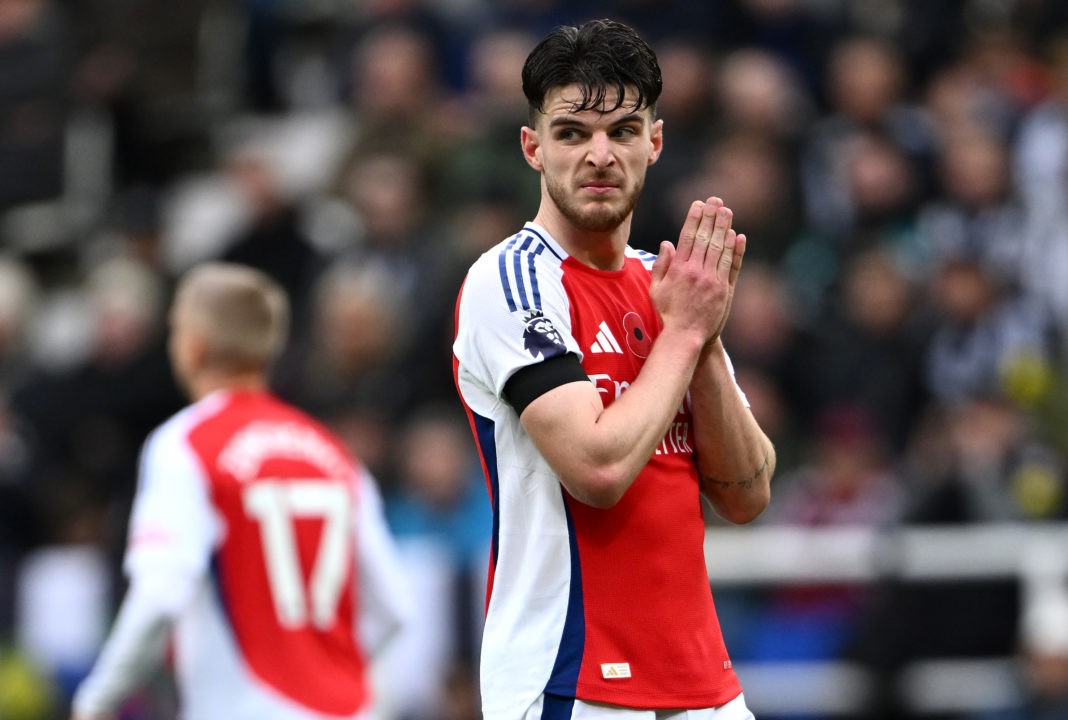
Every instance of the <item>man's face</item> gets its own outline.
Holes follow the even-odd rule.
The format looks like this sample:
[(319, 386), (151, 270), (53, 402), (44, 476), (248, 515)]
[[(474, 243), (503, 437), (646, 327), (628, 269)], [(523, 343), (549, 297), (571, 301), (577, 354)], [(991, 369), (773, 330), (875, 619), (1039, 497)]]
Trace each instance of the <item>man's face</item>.
[[(546, 99), (544, 112), (538, 119), (535, 128), (524, 128), (522, 137), (524, 153), (529, 164), (542, 173), (548, 195), (567, 221), (583, 231), (608, 232), (618, 227), (632, 212), (643, 187), (647, 168), (658, 158), (662, 145), (662, 121), (653, 121), (651, 109), (635, 111), (629, 91), (622, 106), (606, 114), (591, 110), (574, 113), (573, 108), (581, 96), (577, 86), (565, 86), (551, 92)], [(607, 99), (611, 107), (615, 98), (610, 93)]]

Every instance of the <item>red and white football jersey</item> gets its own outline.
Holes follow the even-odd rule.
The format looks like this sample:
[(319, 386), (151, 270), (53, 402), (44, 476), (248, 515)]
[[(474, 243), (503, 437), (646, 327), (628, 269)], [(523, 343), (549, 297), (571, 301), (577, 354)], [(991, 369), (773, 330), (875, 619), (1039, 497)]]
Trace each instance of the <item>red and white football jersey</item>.
[[(144, 450), (125, 563), (132, 589), (166, 582), (190, 596), (174, 606), (174, 652), (183, 716), (189, 720), (223, 718), (354, 718), (365, 712), (370, 698), (366, 646), (400, 621), (404, 587), (393, 560), (396, 554), (385, 526), (374, 481), (327, 430), (300, 411), (261, 391), (230, 391), (213, 394), (174, 416), (151, 435)], [(101, 662), (76, 699), (92, 708), (94, 690), (105, 696), (110, 686), (121, 683), (121, 663)], [(145, 642), (137, 632), (111, 636), (109, 644)], [(123, 647), (105, 648), (104, 656), (125, 654)]]
[(703, 555), (704, 530), (689, 403), (685, 401), (658, 449), (617, 506), (600, 510), (572, 499), (524, 431), (513, 408), (501, 397), (506, 382), (517, 369), (565, 353), (576, 353), (607, 407), (635, 380), (662, 326), (648, 293), (653, 255), (628, 248), (624, 269), (612, 272), (595, 270), (570, 257), (543, 228), (529, 222), (522, 231), (483, 255), (470, 269), (458, 301), (454, 362), (457, 387), (468, 412), (484, 466), (494, 514), (491, 566), (481, 666), (484, 716), (489, 720), (519, 717), (542, 692), (638, 708), (697, 708), (723, 705), (742, 693), (721, 635)]

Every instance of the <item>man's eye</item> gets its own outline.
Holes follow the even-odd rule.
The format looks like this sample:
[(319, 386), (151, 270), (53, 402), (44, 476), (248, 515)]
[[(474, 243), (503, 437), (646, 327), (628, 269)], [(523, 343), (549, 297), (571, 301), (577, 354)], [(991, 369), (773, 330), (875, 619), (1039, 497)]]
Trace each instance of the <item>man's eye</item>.
[(558, 132), (557, 137), (559, 140), (566, 141), (571, 141), (575, 140), (579, 138), (579, 134), (577, 130), (573, 129), (563, 129)]
[(616, 129), (615, 133), (617, 137), (632, 137), (637, 135), (637, 130), (633, 127), (628, 126), (624, 126)]

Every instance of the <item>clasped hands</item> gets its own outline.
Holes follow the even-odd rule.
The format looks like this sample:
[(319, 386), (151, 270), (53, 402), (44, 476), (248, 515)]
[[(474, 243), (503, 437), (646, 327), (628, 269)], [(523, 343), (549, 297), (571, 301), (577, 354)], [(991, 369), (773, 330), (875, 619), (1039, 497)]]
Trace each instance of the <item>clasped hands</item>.
[(719, 197), (710, 197), (704, 201), (695, 201), (690, 206), (676, 247), (667, 241), (661, 242), (659, 255), (653, 267), (650, 294), (665, 326), (701, 334), (704, 346), (712, 343), (720, 336), (729, 315), (735, 284), (740, 271), (746, 246), (746, 236), (732, 229), (733, 213)]

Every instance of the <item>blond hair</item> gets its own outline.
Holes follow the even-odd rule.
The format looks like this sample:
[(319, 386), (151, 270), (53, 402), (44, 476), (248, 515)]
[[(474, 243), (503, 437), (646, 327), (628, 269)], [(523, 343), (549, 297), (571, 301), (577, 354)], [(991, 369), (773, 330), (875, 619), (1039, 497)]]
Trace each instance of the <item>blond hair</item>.
[(288, 299), (282, 287), (265, 273), (247, 266), (231, 263), (211, 262), (196, 266), (182, 278), (176, 291), (173, 313), (207, 341), (209, 364), (218, 370), (230, 373), (265, 371), (282, 350), (287, 338), (290, 312)]

